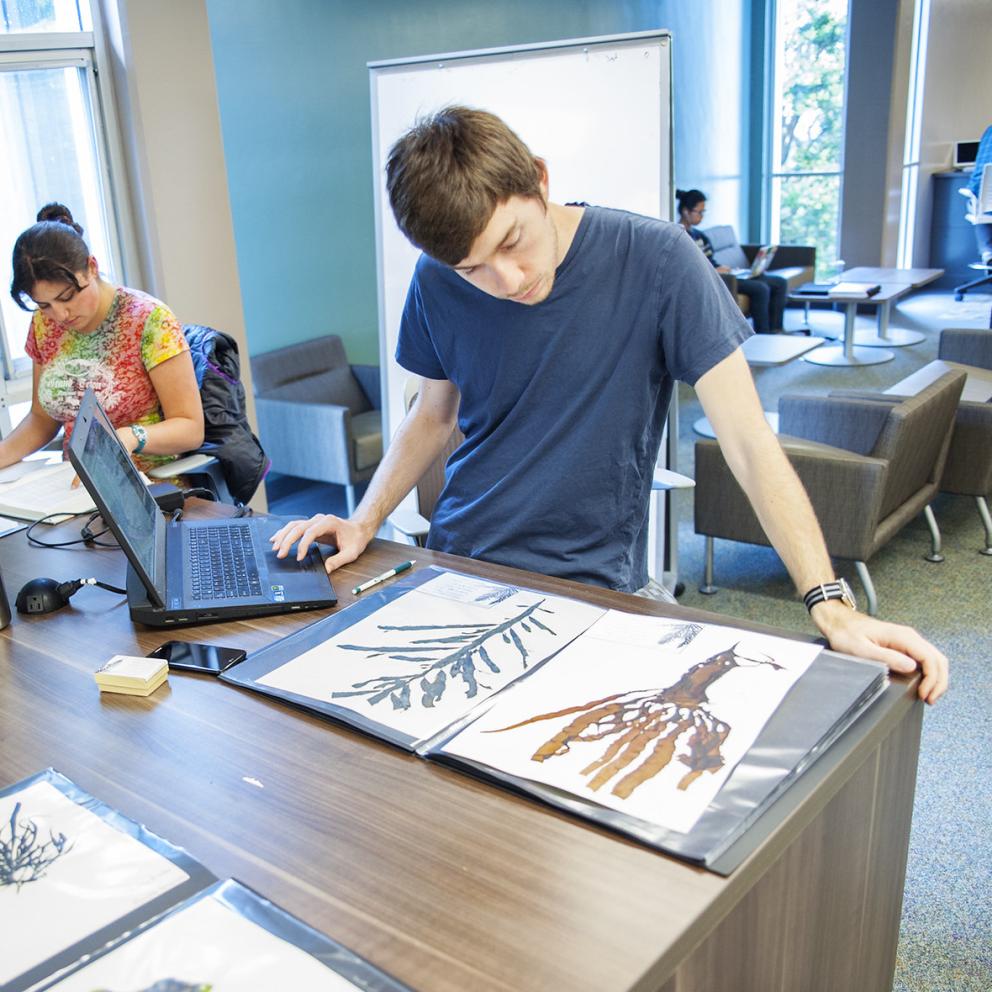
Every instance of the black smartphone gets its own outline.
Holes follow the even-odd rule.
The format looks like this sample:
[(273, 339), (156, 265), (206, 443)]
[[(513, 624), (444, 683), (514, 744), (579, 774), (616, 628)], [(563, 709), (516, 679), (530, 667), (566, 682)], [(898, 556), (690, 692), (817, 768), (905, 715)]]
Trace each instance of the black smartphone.
[(148, 656), (167, 660), (169, 670), (190, 671), (216, 675), (244, 659), (247, 653), (241, 649), (199, 643), (174, 640), (163, 643)]

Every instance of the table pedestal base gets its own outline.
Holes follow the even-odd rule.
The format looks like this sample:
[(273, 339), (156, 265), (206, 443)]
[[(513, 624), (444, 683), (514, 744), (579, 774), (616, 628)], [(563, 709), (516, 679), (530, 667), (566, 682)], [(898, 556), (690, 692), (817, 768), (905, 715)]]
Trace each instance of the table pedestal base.
[(842, 346), (822, 347), (802, 357), (804, 361), (815, 364), (840, 367), (855, 366), (863, 366), (879, 364), (895, 359), (894, 353), (880, 348), (854, 347), (846, 349)]
[(854, 339), (856, 345), (872, 348), (903, 347), (918, 344), (926, 340), (926, 335), (920, 332), (900, 329), (889, 329), (884, 337), (876, 331), (856, 331)]

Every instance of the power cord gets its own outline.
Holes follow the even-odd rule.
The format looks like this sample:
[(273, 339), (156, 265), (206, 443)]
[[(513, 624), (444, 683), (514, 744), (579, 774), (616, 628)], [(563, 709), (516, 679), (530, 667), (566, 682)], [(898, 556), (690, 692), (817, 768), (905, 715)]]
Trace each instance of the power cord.
[(182, 490), (182, 495), (184, 499), (190, 497), (198, 497), (208, 499), (212, 501), (217, 501), (217, 496), (213, 491), (205, 487), (193, 487), (188, 489)]
[(67, 547), (80, 544), (110, 548), (117, 548), (118, 544), (103, 542), (96, 539), (107, 533), (109, 528), (105, 526), (102, 530), (94, 532), (90, 526), (100, 515), (99, 511), (92, 512), (80, 530), (80, 537), (72, 540), (55, 542), (45, 541), (35, 536), (33, 532), (37, 526), (49, 520), (66, 518), (66, 513), (55, 513), (47, 515), (31, 523), (27, 529), (25, 535), (29, 543), (39, 547), (56, 548)]
[(56, 587), (59, 593), (68, 599), (84, 586), (95, 586), (117, 594), (126, 595), (127, 590), (99, 580), (93, 577), (70, 580), (60, 583)]

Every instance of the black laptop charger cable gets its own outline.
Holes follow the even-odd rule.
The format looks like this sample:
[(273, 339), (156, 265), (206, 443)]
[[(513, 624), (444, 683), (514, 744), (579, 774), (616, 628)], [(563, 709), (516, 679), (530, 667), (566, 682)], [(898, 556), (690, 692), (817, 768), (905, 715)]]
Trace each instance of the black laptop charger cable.
[(34, 535), (34, 529), (40, 524), (52, 519), (66, 518), (66, 513), (52, 513), (31, 523), (26, 530), (25, 535), (29, 543), (39, 547), (56, 548), (67, 547), (79, 544), (110, 548), (118, 548), (117, 544), (96, 540), (107, 533), (109, 529), (106, 525), (103, 529), (94, 532), (91, 528), (92, 523), (100, 516), (99, 510), (90, 514), (80, 531), (80, 537), (65, 541), (52, 542), (43, 540)]

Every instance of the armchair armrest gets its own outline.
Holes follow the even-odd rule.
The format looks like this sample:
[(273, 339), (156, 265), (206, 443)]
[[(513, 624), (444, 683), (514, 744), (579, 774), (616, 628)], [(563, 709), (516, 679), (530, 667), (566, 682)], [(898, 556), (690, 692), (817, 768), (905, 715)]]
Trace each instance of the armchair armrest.
[(368, 399), (373, 409), (381, 409), (381, 386), (380, 369), (378, 365), (358, 364), (352, 364), (351, 369), (362, 390)]
[(785, 394), (779, 400), (779, 433), (829, 445), (862, 455), (870, 454), (889, 415), (891, 404), (872, 400), (843, 397)]
[(397, 531), (418, 544), (425, 538), (429, 531), (430, 522), (417, 511), (399, 508), (389, 515), (386, 522)]
[(201, 451), (197, 451), (180, 457), (170, 462), (155, 466), (147, 470), (145, 474), (151, 479), (158, 481), (170, 479), (175, 476), (192, 474), (203, 470), (217, 461), (213, 455)]
[(736, 276), (733, 273), (728, 272), (724, 273), (717, 273), (727, 287), (735, 301), (736, 301), (738, 289), (738, 281)]

